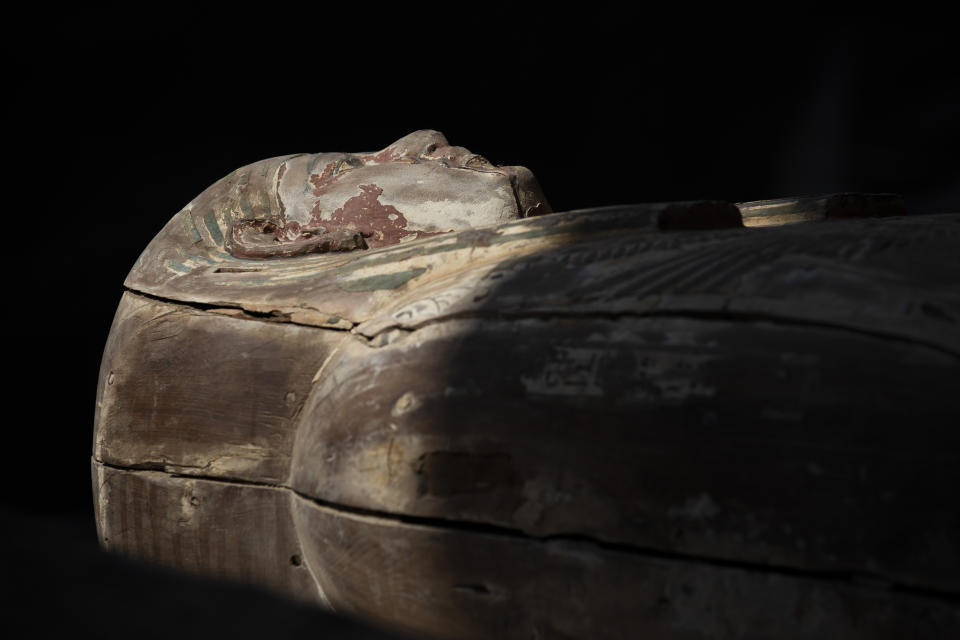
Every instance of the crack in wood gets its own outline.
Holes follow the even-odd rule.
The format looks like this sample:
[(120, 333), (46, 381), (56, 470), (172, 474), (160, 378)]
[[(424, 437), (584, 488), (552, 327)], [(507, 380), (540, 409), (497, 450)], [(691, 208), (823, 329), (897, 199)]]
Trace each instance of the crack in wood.
[[(893, 592), (960, 605), (960, 593), (952, 592), (893, 581), (882, 575), (863, 572), (802, 569), (785, 565), (759, 563), (681, 553), (623, 543), (609, 542), (595, 537), (577, 533), (555, 533), (541, 536), (531, 535), (521, 529), (486, 523), (430, 516), (419, 516), (382, 511), (337, 503), (307, 495), (283, 484), (259, 482), (234, 478), (172, 473), (164, 470), (164, 464), (147, 462), (127, 467), (108, 463), (93, 457), (96, 463), (115, 470), (130, 473), (159, 473), (169, 477), (236, 485), (256, 486), (264, 489), (285, 491), (320, 508), (362, 519), (372, 519), (413, 526), (509, 538), (545, 544), (566, 544), (587, 546), (612, 552), (671, 562), (694, 564), (834, 583), (843, 583), (855, 588)], [(473, 589), (474, 585), (453, 585)]]
[[(245, 320), (291, 324), (333, 331), (348, 332), (358, 323), (310, 308), (305, 308), (301, 310), (291, 309), (287, 310), (278, 309), (267, 312), (252, 310), (241, 305), (227, 302), (209, 303), (171, 299), (127, 287), (123, 287), (125, 292), (135, 297), (145, 298), (166, 304), (179, 306), (206, 313), (215, 313)], [(296, 319), (291, 316), (297, 311), (311, 312), (328, 320), (323, 323), (314, 323)]]
[(340, 318), (335, 320), (350, 322), (350, 327), (332, 326), (297, 321), (279, 310), (269, 313), (249, 310), (239, 305), (224, 303), (214, 304), (170, 299), (125, 287), (128, 293), (168, 304), (177, 305), (209, 313), (221, 313), (225, 310), (236, 311), (229, 316), (249, 320), (284, 323), (336, 331), (349, 331), (375, 347), (384, 346), (393, 343), (394, 339), (377, 340), (383, 336), (400, 331), (405, 334), (430, 326), (456, 320), (497, 320), (516, 321), (528, 319), (577, 318), (604, 319), (614, 321), (626, 318), (670, 318), (751, 323), (768, 323), (785, 326), (815, 328), (848, 332), (861, 336), (929, 348), (949, 357), (960, 359), (960, 353), (935, 342), (915, 338), (881, 330), (871, 330), (861, 327), (756, 311), (714, 310), (689, 310), (653, 309), (642, 311), (623, 311), (607, 312), (592, 310), (570, 310), (557, 308), (539, 311), (487, 311), (469, 310), (426, 320), (414, 327), (388, 326), (371, 334), (364, 334), (353, 330), (361, 324)]

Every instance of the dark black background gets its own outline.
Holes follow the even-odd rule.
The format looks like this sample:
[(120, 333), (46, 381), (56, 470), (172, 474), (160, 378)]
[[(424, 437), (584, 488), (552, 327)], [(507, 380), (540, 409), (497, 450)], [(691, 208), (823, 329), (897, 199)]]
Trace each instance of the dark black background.
[(816, 20), (800, 15), (730, 17), (702, 16), (692, 9), (670, 15), (628, 15), (585, 6), (565, 15), (520, 11), (505, 4), (459, 3), (441, 11), (411, 4), (385, 12), (370, 5), (300, 7), (280, 2), (250, 10), (237, 5), (215, 9), (76, 9), (66, 14), (38, 5), (29, 22), (10, 22), (3, 43), (6, 177), (3, 202), (6, 370), (4, 505), (19, 517), (38, 517), (93, 543), (89, 458), (99, 360), (127, 270), (164, 222), (216, 179), (249, 162), (295, 152), (376, 150), (414, 129), (432, 128), (498, 164), (522, 164), (534, 170), (555, 210), (633, 202), (712, 198), (736, 201), (840, 191), (902, 192), (913, 212), (960, 211), (960, 48), (947, 20), (873, 19), (864, 15)]

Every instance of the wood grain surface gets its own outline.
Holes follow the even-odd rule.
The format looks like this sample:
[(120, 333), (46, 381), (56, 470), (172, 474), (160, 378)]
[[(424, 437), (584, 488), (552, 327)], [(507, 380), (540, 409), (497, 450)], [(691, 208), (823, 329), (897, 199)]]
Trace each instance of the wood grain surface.
[[(553, 214), (366, 251), (245, 262), (202, 242), (192, 244), (181, 212), (147, 249), (128, 278), (101, 369), (94, 455), (98, 519), (104, 545), (175, 566), (268, 583), (383, 624), (435, 637), (837, 637), (950, 637), (960, 631), (960, 429), (960, 259), (960, 215), (823, 218), (784, 226), (744, 228), (733, 205), (706, 202), (620, 207)], [(191, 500), (197, 487), (210, 511), (200, 516)]]
[(296, 417), (317, 370), (345, 333), (313, 330), (291, 324), (233, 317), (151, 299), (128, 292), (121, 299), (102, 362), (95, 425), (94, 455), (97, 460), (118, 466), (176, 471), (181, 473), (274, 483), (286, 480), (296, 425)]
[(340, 348), (305, 408), (293, 460), (292, 486), (299, 492), (334, 503), (384, 512), (493, 524), (537, 536), (573, 534), (650, 549), (816, 571), (863, 574), (916, 586), (955, 590), (960, 554), (953, 532), (960, 530), (960, 432), (956, 429), (955, 392), (960, 386), (956, 358), (929, 348), (838, 330), (773, 323), (666, 317), (617, 319), (559, 318), (500, 321), (453, 320), (427, 326), (376, 350), (352, 341)]
[(601, 547), (584, 540), (530, 540), (507, 535), (404, 523), (329, 509), (298, 498), (294, 503), (295, 519), (309, 562), (324, 567), (318, 578), (331, 601), (340, 603), (338, 610), (396, 628), (431, 637), (472, 639), (491, 638), (856, 638), (952, 638), (960, 627), (960, 610), (953, 604), (836, 580), (744, 568)]
[(634, 638), (639, 637), (724, 638), (903, 637), (950, 638), (960, 626), (960, 610), (949, 602), (892, 591), (878, 584), (748, 567), (645, 552), (572, 538), (532, 539), (501, 531), (434, 526), (328, 508), (283, 489), (175, 476), (161, 472), (121, 470), (94, 464), (94, 479), (100, 489), (98, 532), (115, 550), (186, 570), (266, 586), (294, 598), (334, 604), (338, 612), (416, 637), (459, 638)]
[(91, 466), (98, 497), (95, 502), (98, 534), (103, 545), (112, 550), (191, 573), (230, 579), (266, 587), (292, 598), (309, 602), (321, 602), (316, 584), (302, 560), (303, 554), (292, 520), (290, 492), (276, 487), (181, 477), (157, 471), (119, 469), (95, 462)]

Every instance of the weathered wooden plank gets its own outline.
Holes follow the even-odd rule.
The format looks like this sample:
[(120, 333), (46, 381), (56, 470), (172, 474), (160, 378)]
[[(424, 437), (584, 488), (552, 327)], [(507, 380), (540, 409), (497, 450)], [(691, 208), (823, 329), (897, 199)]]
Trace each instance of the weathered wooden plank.
[(514, 253), (504, 250), (498, 260), (464, 262), (441, 279), (444, 267), (434, 266), (432, 278), (403, 293), (357, 329), (369, 337), (393, 327), (411, 329), (449, 317), (611, 314), (735, 314), (786, 321), (837, 326), (924, 342), (960, 354), (960, 264), (955, 249), (960, 245), (960, 215), (821, 222), (760, 229), (652, 233), (625, 225), (617, 234), (599, 234), (586, 229), (563, 244)]
[(338, 611), (419, 636), (446, 638), (631, 638), (640, 637), (729, 638), (793, 637), (900, 638), (914, 633), (925, 638), (950, 638), (960, 630), (960, 610), (950, 603), (889, 590), (881, 585), (719, 564), (690, 557), (659, 557), (645, 552), (599, 546), (586, 540), (537, 540), (507, 533), (400, 522), (387, 518), (347, 513), (318, 505), (280, 488), (172, 476), (162, 472), (117, 470), (94, 462), (99, 535), (107, 548), (181, 570), (266, 586), (296, 599), (332, 604)]
[(295, 325), (229, 317), (126, 293), (120, 303), (102, 361), (95, 422), (94, 455), (97, 460), (119, 466), (164, 469), (182, 473), (272, 482), (285, 482), (296, 428), (295, 418), (309, 390), (313, 376), (346, 333), (339, 331), (318, 330)]
[(397, 522), (381, 518), (344, 513), (298, 499), (294, 503), (295, 522), (309, 564), (337, 610), (430, 637), (467, 639), (590, 638), (732, 638), (954, 638), (960, 631), (960, 610), (953, 604), (840, 581), (762, 571), (612, 550), (577, 540), (536, 541), (512, 536)]
[[(657, 233), (664, 209), (652, 208), (638, 230), (636, 211), (625, 209), (546, 216), (514, 226), (471, 232), (469, 245), (436, 252), (433, 280), (402, 295), (358, 330), (386, 349), (377, 352), (355, 337), (327, 367), (310, 408), (303, 413), (295, 488), (318, 498), (362, 507), (496, 523), (541, 535), (573, 531), (617, 542), (789, 567), (874, 574), (891, 581), (956, 592), (957, 542), (956, 458), (957, 318), (956, 263), (947, 260), (958, 216), (827, 223), (748, 231)], [(178, 411), (195, 412), (199, 399), (180, 389), (180, 373), (161, 385), (172, 414), (171, 431), (149, 421), (154, 395), (138, 400), (110, 458), (114, 464), (176, 469), (183, 473), (236, 475), (251, 443), (236, 414), (212, 431), (198, 422), (181, 437)], [(295, 426), (285, 423), (285, 440), (260, 452), (262, 467), (241, 478), (284, 481)], [(190, 360), (209, 395), (230, 399), (231, 389), (287, 397), (247, 379), (225, 390), (205, 359)], [(140, 342), (123, 348), (170, 374), (191, 349), (170, 341), (145, 360)], [(534, 238), (565, 238), (554, 247), (517, 255), (505, 250), (521, 235), (566, 225), (566, 232)], [(399, 248), (400, 273), (418, 272), (419, 250)], [(302, 397), (330, 347), (300, 371)], [(397, 402), (425, 397), (423, 411), (408, 412)], [(231, 319), (259, 331), (282, 326)], [(285, 357), (301, 359), (300, 336)], [(387, 249), (367, 254), (392, 265)], [(317, 267), (307, 257), (293, 261), (306, 271)], [(357, 282), (391, 279), (371, 271)], [(190, 309), (185, 315), (200, 323), (203, 313)], [(463, 482), (487, 487), (464, 491)], [(597, 316), (622, 317), (612, 325)], [(218, 463), (225, 454), (233, 469)]]
[(109, 467), (93, 460), (92, 464), (95, 492), (95, 509), (98, 533), (102, 545), (107, 549), (187, 572), (255, 584), (303, 601), (322, 602), (315, 581), (302, 561), (303, 553), (291, 514), (292, 493), (281, 488), (177, 477), (161, 472), (140, 470), (132, 471)]
[(499, 320), (450, 320), (424, 326), (375, 349), (357, 341), (346, 342), (330, 361), (304, 409), (292, 469), (292, 486), (300, 493), (337, 504), (394, 513), (500, 525), (538, 536), (573, 534), (664, 551), (807, 570), (867, 574), (892, 582), (959, 592), (960, 553), (960, 435), (956, 423), (960, 369), (957, 357), (930, 348), (835, 328), (706, 318), (625, 316), (614, 320), (588, 317)]

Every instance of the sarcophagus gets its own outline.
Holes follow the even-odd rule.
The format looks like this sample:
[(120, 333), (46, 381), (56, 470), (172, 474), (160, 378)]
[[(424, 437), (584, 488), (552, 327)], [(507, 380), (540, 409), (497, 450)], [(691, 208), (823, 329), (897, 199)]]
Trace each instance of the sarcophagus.
[(418, 132), (377, 153), (300, 155), (255, 163), (219, 181), (176, 215), (150, 244), (129, 274), (104, 355), (98, 390), (93, 466), (98, 528), (103, 546), (194, 572), (238, 578), (423, 636), (459, 638), (951, 637), (960, 629), (960, 512), (960, 329), (960, 215), (906, 216), (896, 197), (850, 195), (753, 203), (691, 202), (552, 212), (526, 169), (497, 167), (430, 132)]

